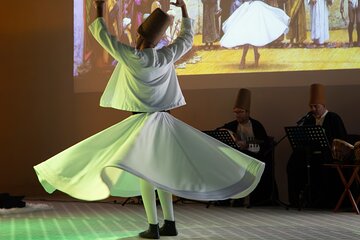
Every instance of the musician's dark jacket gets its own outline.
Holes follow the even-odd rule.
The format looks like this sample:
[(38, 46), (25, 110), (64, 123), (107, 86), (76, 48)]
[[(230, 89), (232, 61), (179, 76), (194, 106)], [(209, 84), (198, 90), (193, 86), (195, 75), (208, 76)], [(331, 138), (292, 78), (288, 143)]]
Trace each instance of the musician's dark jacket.
[[(307, 207), (305, 206), (312, 207), (331, 208), (335, 207), (337, 201), (343, 190), (343, 187), (335, 169), (329, 169), (321, 165), (326, 162), (332, 161), (331, 154), (331, 148), (320, 152), (318, 151), (310, 151), (310, 155), (305, 153), (307, 152), (301, 149), (292, 152), (287, 165), (288, 184), (289, 204), (295, 207)], [(347, 141), (347, 131), (341, 118), (338, 114), (329, 111), (325, 116), (322, 126), (329, 143), (329, 147), (331, 147), (332, 142), (335, 138)], [(315, 117), (311, 116), (304, 121), (304, 126), (316, 125)], [(304, 194), (305, 192), (306, 196), (301, 200)], [(309, 195), (311, 199), (306, 199)]]
[[(322, 127), (324, 130), (330, 145), (335, 138), (345, 140), (346, 142), (347, 138), (347, 132), (343, 122), (340, 116), (336, 113), (332, 112), (328, 112), (325, 116), (324, 121)], [(315, 125), (316, 122), (315, 117), (312, 116), (305, 120), (304, 125)]]
[[(260, 141), (260, 150), (258, 153), (254, 153), (247, 150), (239, 150), (244, 153), (257, 159), (265, 163), (265, 169), (261, 179), (258, 185), (254, 191), (250, 195), (250, 205), (264, 205), (271, 204), (271, 198), (275, 196), (276, 198), (278, 193), (276, 185), (274, 181), (273, 170), (273, 153), (274, 147), (272, 138), (268, 137), (267, 133), (263, 125), (259, 121), (254, 119), (250, 117), (249, 119), (251, 122), (255, 139), (255, 140)], [(236, 134), (239, 122), (236, 120), (224, 124), (222, 127), (217, 128), (217, 130), (222, 129), (226, 129)]]
[[(263, 157), (266, 157), (266, 155), (270, 154), (271, 141), (270, 141), (266, 131), (263, 125), (258, 121), (250, 117), (249, 119), (252, 125), (254, 135), (255, 139), (260, 141), (260, 152), (256, 154), (253, 153), (246, 150), (239, 150), (258, 159), (262, 161), (263, 161)], [(237, 131), (238, 125), (239, 124), (237, 120), (235, 120), (225, 124), (221, 127), (217, 129), (219, 129), (223, 128), (231, 131), (234, 133), (238, 132)]]

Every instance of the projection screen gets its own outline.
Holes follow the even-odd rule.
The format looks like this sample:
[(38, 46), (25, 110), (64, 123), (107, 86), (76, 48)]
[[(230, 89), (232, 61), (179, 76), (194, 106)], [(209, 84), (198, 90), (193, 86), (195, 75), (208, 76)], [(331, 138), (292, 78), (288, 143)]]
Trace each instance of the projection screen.
[[(247, 2), (248, 6), (245, 10), (245, 5), (242, 1), (224, 0), (187, 0), (187, 4), (190, 17), (194, 19), (195, 27), (195, 35), (193, 48), (174, 65), (181, 81), (194, 81), (194, 87), (200, 78), (202, 88), (231, 86), (226, 84), (226, 78), (236, 82), (242, 79), (265, 78), (275, 73), (301, 73), (311, 71), (353, 71), (358, 75), (360, 67), (360, 51), (355, 23), (352, 34), (348, 34), (352, 24), (350, 20), (354, 17), (348, 7), (351, 2), (345, 1), (341, 12), (341, 1), (323, 0), (317, 0), (318, 4), (323, 4), (324, 13), (320, 16), (316, 15), (315, 7), (307, 0), (271, 0), (263, 2), (267, 6), (265, 10), (250, 6), (255, 2)], [(74, 54), (73, 71), (75, 92), (93, 92), (102, 91), (117, 62), (101, 48), (88, 31), (88, 25), (95, 19), (96, 13), (93, 0), (74, 0)], [(154, 8), (159, 7), (173, 17), (173, 22), (156, 48), (160, 48), (172, 42), (179, 33), (181, 21), (181, 11), (170, 4), (170, 0), (106, 0), (104, 17), (111, 34), (117, 37), (120, 42), (134, 46), (137, 28), (146, 17)], [(258, 21), (260, 15), (261, 21), (259, 27), (250, 30), (249, 34), (256, 36), (262, 27), (267, 28), (273, 25), (267, 21), (266, 15), (274, 10), (271, 8), (282, 9), (290, 18), (289, 30), (270, 43), (257, 47), (260, 55), (257, 66), (255, 62), (254, 48), (250, 44), (246, 57), (245, 66), (240, 64), (244, 48), (244, 44), (229, 48), (222, 46), (221, 40), (224, 36), (223, 26), (232, 15), (236, 22), (230, 26), (233, 28), (245, 28), (249, 17), (251, 21)], [(324, 34), (329, 33), (322, 44), (313, 39), (318, 34)], [(329, 25), (324, 29), (318, 29), (314, 18), (324, 18), (320, 21), (324, 26)], [(191, 88), (191, 84), (187, 83), (186, 87)], [(209, 85), (204, 79), (209, 79)]]

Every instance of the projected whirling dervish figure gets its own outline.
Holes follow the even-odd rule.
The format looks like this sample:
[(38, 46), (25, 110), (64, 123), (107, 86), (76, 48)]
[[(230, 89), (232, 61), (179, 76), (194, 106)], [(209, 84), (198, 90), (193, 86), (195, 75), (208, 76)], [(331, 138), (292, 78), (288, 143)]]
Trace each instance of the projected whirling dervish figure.
[(257, 67), (259, 63), (260, 55), (257, 48), (263, 46), (275, 40), (288, 31), (288, 27), (290, 19), (283, 10), (271, 6), (261, 1), (245, 1), (224, 23), (222, 27), (224, 34), (220, 41), (221, 46), (228, 48), (231, 48), (239, 46), (243, 46), (243, 52), (240, 64), (240, 68), (245, 68), (245, 64), (246, 56), (250, 46), (254, 47), (255, 67)]
[[(173, 5), (182, 9), (182, 25), (180, 33), (173, 43), (160, 49), (154, 49), (170, 24), (170, 16), (158, 8), (139, 26), (135, 48), (122, 43), (110, 34), (102, 15), (104, 1), (97, 0), (98, 16), (90, 26), (93, 36), (118, 62), (100, 101), (101, 106), (133, 112), (132, 116), (82, 141), (34, 167), (41, 184), (50, 194), (57, 189), (79, 199), (88, 200), (100, 200), (112, 196), (131, 197), (141, 195), (150, 229), (140, 233), (140, 237), (145, 238), (157, 239), (161, 236), (177, 236), (172, 201), (172, 194), (188, 199), (203, 200), (219, 200), (235, 197), (243, 197), (251, 193), (259, 182), (264, 169), (264, 163), (246, 155), (188, 125), (172, 116), (169, 110), (185, 105), (185, 100), (180, 88), (173, 63), (191, 49), (194, 35), (193, 20), (189, 18), (185, 2), (178, 0)], [(164, 216), (164, 224), (160, 229), (156, 208), (155, 189), (157, 189)]]

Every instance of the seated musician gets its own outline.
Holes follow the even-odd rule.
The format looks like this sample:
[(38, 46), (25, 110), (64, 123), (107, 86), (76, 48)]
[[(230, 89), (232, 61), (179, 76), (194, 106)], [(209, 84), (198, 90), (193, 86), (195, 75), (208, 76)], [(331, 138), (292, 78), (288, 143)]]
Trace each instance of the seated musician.
[[(328, 153), (315, 151), (311, 153), (309, 165), (306, 160), (309, 156), (305, 152), (300, 149), (292, 152), (287, 165), (289, 203), (289, 205), (295, 207), (333, 208), (342, 192), (343, 187), (335, 169), (328, 169), (323, 167), (322, 163), (334, 161)], [(332, 145), (334, 139), (341, 139), (346, 141), (347, 137), (347, 133), (342, 119), (338, 114), (327, 109), (326, 102), (325, 86), (321, 84), (312, 84), (310, 87), (310, 98), (309, 102), (310, 114), (301, 125), (308, 126), (313, 126), (317, 125), (323, 128), (330, 146)]]
[[(264, 173), (258, 186), (250, 196), (250, 204), (265, 204), (270, 198), (273, 190), (272, 173), (272, 148), (271, 143), (265, 129), (261, 123), (250, 116), (251, 92), (249, 89), (241, 88), (238, 93), (233, 109), (235, 116), (235, 120), (231, 121), (220, 127), (216, 130), (228, 130), (236, 143), (240, 151), (257, 159), (266, 163)], [(240, 200), (236, 202), (243, 202)]]

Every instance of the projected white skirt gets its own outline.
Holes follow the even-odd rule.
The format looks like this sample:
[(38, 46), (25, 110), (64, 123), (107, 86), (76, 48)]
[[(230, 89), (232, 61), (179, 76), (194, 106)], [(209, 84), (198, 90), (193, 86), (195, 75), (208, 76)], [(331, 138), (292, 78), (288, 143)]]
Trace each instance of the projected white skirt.
[(288, 31), (288, 27), (290, 19), (288, 15), (282, 10), (271, 6), (261, 1), (248, 1), (250, 2), (245, 2), (224, 22), (222, 27), (224, 34), (220, 41), (221, 46), (228, 48), (249, 44), (256, 46), (263, 46), (275, 40)]
[(51, 193), (57, 189), (68, 194), (73, 197), (84, 200), (100, 200), (112, 196), (132, 197), (140, 195), (139, 178), (143, 178), (157, 187), (184, 198), (202, 200), (218, 200), (233, 197), (243, 197), (249, 194), (257, 185), (264, 169), (263, 163), (240, 152), (195, 129), (165, 112), (134, 114), (123, 121), (108, 128), (82, 141), (34, 167), (40, 181), (47, 192)]

